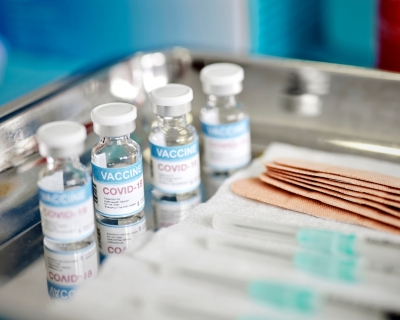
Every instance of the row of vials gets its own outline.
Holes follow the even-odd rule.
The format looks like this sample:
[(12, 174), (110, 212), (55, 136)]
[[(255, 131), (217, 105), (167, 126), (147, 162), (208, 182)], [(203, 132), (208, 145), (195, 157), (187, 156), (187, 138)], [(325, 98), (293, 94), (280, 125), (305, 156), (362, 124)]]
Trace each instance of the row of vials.
[[(135, 234), (146, 231), (145, 205), (142, 155), (140, 147), (130, 136), (135, 129), (136, 107), (126, 103), (109, 103), (94, 108), (91, 114), (94, 132), (101, 138), (93, 147), (91, 156), (92, 176), (85, 166), (80, 163), (79, 155), (85, 151), (86, 128), (78, 123), (66, 121), (48, 123), (40, 127), (37, 133), (40, 154), (47, 159), (47, 165), (41, 170), (38, 181), (40, 209), (43, 234), (49, 296), (53, 298), (67, 299), (74, 295), (76, 288), (85, 281), (95, 278), (98, 272), (99, 258), (97, 245), (103, 254), (122, 253), (125, 248), (124, 243)], [(151, 160), (152, 193), (154, 201), (192, 201), (200, 198), (200, 176), (199, 140), (195, 128), (188, 123), (186, 115), (190, 112), (193, 93), (190, 87), (179, 84), (170, 84), (150, 91), (151, 111), (158, 116), (158, 122), (152, 127), (149, 137)], [(202, 108), (200, 117), (204, 152), (203, 169), (212, 174), (226, 175), (247, 165), (251, 159), (249, 117), (235, 97), (242, 91), (243, 69), (236, 64), (218, 63), (203, 68), (200, 75), (204, 92), (209, 97), (206, 106)]]

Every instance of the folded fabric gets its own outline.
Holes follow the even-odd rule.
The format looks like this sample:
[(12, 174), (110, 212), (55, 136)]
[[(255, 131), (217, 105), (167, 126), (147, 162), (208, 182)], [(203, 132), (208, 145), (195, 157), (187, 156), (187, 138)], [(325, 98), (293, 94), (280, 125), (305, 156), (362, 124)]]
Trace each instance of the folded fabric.
[(322, 202), (295, 194), (265, 183), (257, 178), (246, 178), (232, 182), (231, 187), (232, 191), (239, 195), (255, 200), (287, 209), (323, 218), (336, 220), (342, 222), (356, 224), (367, 227), (396, 234), (400, 234), (400, 228), (370, 218), (347, 210), (332, 206)]

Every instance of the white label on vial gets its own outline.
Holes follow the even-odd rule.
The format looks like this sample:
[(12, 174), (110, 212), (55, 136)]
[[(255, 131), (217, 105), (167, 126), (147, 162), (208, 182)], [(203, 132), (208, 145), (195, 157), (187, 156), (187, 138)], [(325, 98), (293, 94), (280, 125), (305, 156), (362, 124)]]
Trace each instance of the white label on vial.
[(49, 191), (39, 182), (39, 202), (43, 234), (50, 239), (57, 241), (64, 241), (68, 242), (77, 241), (85, 238), (94, 232), (94, 216), (92, 192), (92, 183), (88, 175), (87, 183), (82, 186), (62, 191)]
[(63, 172), (61, 169), (60, 171), (56, 171), (53, 175), (44, 177), (40, 182), (40, 184), (43, 189), (55, 191), (63, 191), (64, 189)]
[(135, 240), (138, 234), (146, 232), (146, 220), (145, 215), (143, 218), (135, 223), (127, 225), (111, 225), (105, 224), (98, 220), (96, 221), (98, 241), (100, 252), (104, 255), (122, 254)]
[(178, 202), (159, 200), (154, 200), (153, 204), (154, 208), (157, 228), (167, 227), (178, 223), (186, 218), (191, 210), (201, 202), (201, 197), (199, 195), (189, 200)]
[(105, 168), (97, 166), (92, 163), (93, 185), (93, 195), (96, 211), (103, 216), (114, 217), (124, 217), (136, 214), (144, 208), (144, 187), (143, 182), (142, 159), (136, 163), (122, 168)]
[(69, 299), (75, 294), (77, 287), (90, 280), (95, 279), (98, 273), (98, 265), (99, 261), (95, 242), (88, 247), (81, 250), (73, 251), (54, 251), (44, 246), (45, 261), (46, 267), (47, 277), (48, 293), (52, 299)]
[(106, 168), (107, 166), (106, 153), (103, 153), (95, 155), (94, 160), (95, 165), (96, 165), (100, 167)]
[(189, 144), (181, 146), (160, 146), (150, 143), (151, 151), (152, 172), (153, 184), (156, 189), (166, 193), (180, 193), (192, 191), (200, 185), (200, 175), (199, 152), (198, 140), (196, 137), (196, 140)]
[(250, 162), (251, 158), (250, 132), (249, 127), (249, 120), (247, 116), (246, 118), (238, 122), (226, 124), (209, 124), (203, 121), (201, 123), (204, 145), (204, 158), (207, 165), (211, 168), (219, 170), (230, 170), (239, 168), (244, 166)]

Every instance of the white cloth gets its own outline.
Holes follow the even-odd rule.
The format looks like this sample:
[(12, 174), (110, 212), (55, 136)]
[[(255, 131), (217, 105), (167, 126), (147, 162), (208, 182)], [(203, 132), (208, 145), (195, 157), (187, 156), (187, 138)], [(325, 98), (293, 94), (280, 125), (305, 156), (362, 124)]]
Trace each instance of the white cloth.
[[(315, 217), (265, 204), (244, 198), (233, 193), (230, 188), (232, 182), (239, 179), (252, 176), (257, 176), (265, 170), (263, 163), (279, 157), (288, 157), (304, 159), (374, 171), (386, 174), (400, 176), (400, 166), (395, 164), (361, 157), (324, 152), (275, 143), (270, 146), (262, 156), (257, 159), (247, 168), (238, 172), (224, 182), (216, 194), (207, 202), (196, 207), (185, 220), (176, 225), (163, 229), (156, 233), (148, 244), (138, 252), (128, 253), (122, 257), (112, 257), (104, 266), (98, 280), (82, 289), (77, 293), (79, 298), (71, 303), (79, 308), (80, 314), (91, 311), (84, 306), (90, 305), (89, 300), (95, 301), (99, 307), (97, 311), (101, 313), (101, 308), (106, 308), (107, 303), (114, 304), (110, 290), (116, 290), (123, 282), (128, 287), (137, 288), (137, 285), (153, 281), (151, 275), (142, 274), (138, 283), (136, 283), (135, 273), (139, 271), (139, 264), (125, 262), (133, 257), (161, 264), (172, 262), (195, 265), (201, 268), (212, 268), (223, 274), (240, 277), (242, 274), (265, 275), (269, 265), (252, 263), (244, 259), (239, 259), (208, 251), (204, 247), (202, 240), (215, 236), (226, 237), (236, 237), (231, 235), (220, 233), (212, 228), (212, 217), (218, 213), (229, 214), (300, 226), (305, 226), (335, 230), (362, 235), (367, 234), (389, 239), (400, 241), (400, 237), (372, 230), (362, 227)], [(319, 289), (324, 288), (339, 295), (345, 291), (352, 296), (378, 302), (382, 305), (395, 305), (397, 300), (395, 294), (385, 293), (385, 289), (371, 291), (369, 287), (362, 285), (351, 286), (340, 283), (325, 281), (299, 273), (294, 276), (290, 272), (278, 269), (275, 273), (272, 268), (267, 274), (276, 279), (283, 278), (288, 281), (296, 280), (300, 283), (311, 285)], [(130, 291), (125, 289), (116, 295), (121, 301), (117, 303), (122, 313), (123, 305), (129, 301), (128, 297), (122, 298)], [(250, 243), (258, 239), (244, 238), (244, 242)], [(284, 251), (282, 244), (272, 243), (271, 246), (277, 246)], [(63, 308), (57, 311), (62, 312)]]
[(375, 235), (381, 237), (386, 237), (400, 241), (400, 237), (354, 225), (334, 221), (316, 217), (281, 208), (244, 198), (233, 193), (230, 188), (232, 182), (243, 178), (256, 176), (265, 171), (264, 162), (271, 162), (280, 157), (287, 157), (319, 162), (363, 170), (367, 170), (400, 177), (400, 165), (364, 157), (351, 155), (332, 153), (297, 147), (290, 145), (278, 143), (274, 143), (265, 151), (263, 155), (256, 159), (249, 167), (238, 172), (233, 176), (225, 181), (214, 196), (206, 203), (200, 205), (194, 209), (187, 219), (176, 225), (158, 232), (156, 237), (162, 237), (163, 234), (170, 234), (182, 232), (189, 228), (198, 229), (207, 228), (210, 233), (213, 230), (211, 225), (213, 216), (219, 213), (237, 215), (245, 217), (261, 219), (268, 221), (289, 224), (336, 230), (350, 233)]

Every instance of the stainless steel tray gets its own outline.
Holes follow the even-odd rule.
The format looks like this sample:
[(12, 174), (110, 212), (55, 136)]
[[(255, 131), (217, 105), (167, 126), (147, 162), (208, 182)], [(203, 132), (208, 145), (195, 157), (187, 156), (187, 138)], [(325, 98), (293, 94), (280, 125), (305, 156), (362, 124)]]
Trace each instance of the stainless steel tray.
[[(42, 254), (42, 241), (36, 184), (37, 174), (43, 162), (38, 154), (34, 135), (38, 127), (46, 122), (65, 119), (71, 119), (86, 124), (89, 135), (82, 161), (89, 164), (89, 150), (98, 138), (91, 131), (90, 110), (97, 105), (113, 101), (125, 101), (137, 105), (139, 114), (135, 136), (146, 154), (148, 129), (154, 119), (149, 110), (147, 94), (153, 88), (171, 82), (187, 84), (194, 89), (193, 122), (198, 128), (198, 113), (206, 99), (201, 90), (199, 71), (205, 64), (224, 61), (238, 63), (245, 68), (244, 92), (239, 97), (250, 113), (253, 154), (259, 153), (273, 140), (323, 150), (364, 155), (395, 162), (399, 162), (400, 148), (400, 111), (398, 106), (400, 99), (400, 75), (392, 73), (346, 66), (264, 57), (235, 56), (193, 52), (178, 47), (168, 51), (152, 53), (140, 53), (94, 71), (80, 75), (40, 90), (9, 105), (0, 108), (0, 283), (5, 283)], [(154, 227), (149, 190), (147, 187), (146, 202), (146, 213), (150, 228)], [(205, 183), (207, 194), (211, 195), (215, 188), (215, 183)], [(148, 186), (148, 172), (145, 167), (145, 179)]]

